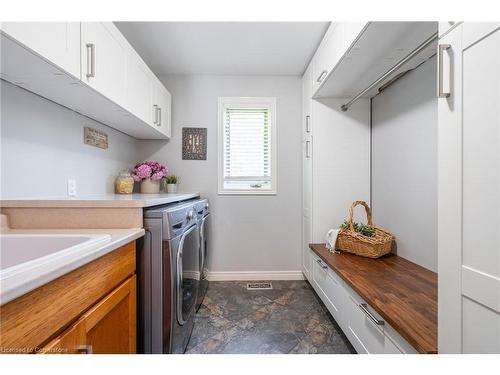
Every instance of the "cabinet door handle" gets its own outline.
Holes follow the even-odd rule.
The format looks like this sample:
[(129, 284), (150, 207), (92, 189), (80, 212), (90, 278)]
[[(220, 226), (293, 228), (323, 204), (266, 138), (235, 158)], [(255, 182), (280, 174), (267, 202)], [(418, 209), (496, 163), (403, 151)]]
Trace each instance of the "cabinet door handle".
[(162, 108), (160, 107), (158, 107), (158, 126), (161, 126), (162, 124)]
[(366, 303), (361, 303), (360, 305), (359, 303), (359, 308), (377, 325), (381, 325), (379, 326), (385, 325), (385, 322), (382, 320), (377, 319), (368, 309)]
[(91, 43), (87, 43), (86, 45), (87, 51), (87, 72), (86, 76), (87, 78), (91, 78), (95, 77), (95, 44)]
[(317, 83), (321, 83), (326, 76), (328, 72), (327, 70), (323, 70), (318, 77), (316, 81)]
[(305, 146), (305, 148), (306, 158), (310, 158), (311, 157), (310, 150), (310, 142), (311, 141), (307, 140)]
[(153, 124), (155, 124), (155, 126), (158, 122), (158, 105), (154, 104), (153, 107), (154, 113), (154, 117)]
[(318, 264), (319, 264), (321, 268), (325, 270), (328, 269), (328, 266), (324, 265), (322, 261), (319, 259), (316, 260)]
[(310, 127), (310, 117), (308, 114), (305, 118), (306, 123), (305, 125), (307, 134), (308, 132), (309, 134), (311, 130)]
[(443, 52), (446, 51), (451, 48), (451, 44), (440, 44), (438, 47), (438, 97), (441, 98), (448, 98), (451, 94), (451, 88), (444, 92), (443, 83)]

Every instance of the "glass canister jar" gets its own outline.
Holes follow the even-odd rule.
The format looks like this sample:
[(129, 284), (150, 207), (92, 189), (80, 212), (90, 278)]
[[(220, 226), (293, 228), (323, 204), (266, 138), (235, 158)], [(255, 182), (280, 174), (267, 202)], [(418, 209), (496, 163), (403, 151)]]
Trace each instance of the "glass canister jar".
[(132, 194), (134, 185), (134, 180), (131, 175), (128, 171), (124, 171), (120, 173), (116, 179), (115, 184), (115, 189), (117, 194)]

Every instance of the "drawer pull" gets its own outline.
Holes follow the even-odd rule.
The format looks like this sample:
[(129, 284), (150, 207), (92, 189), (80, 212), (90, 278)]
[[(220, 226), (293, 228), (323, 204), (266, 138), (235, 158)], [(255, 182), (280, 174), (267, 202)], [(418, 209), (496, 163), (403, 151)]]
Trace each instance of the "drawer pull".
[(319, 264), (321, 268), (326, 270), (327, 268), (328, 270), (328, 266), (324, 265), (322, 261), (319, 259), (316, 260), (318, 264)]
[(361, 303), (360, 305), (359, 303), (359, 308), (377, 325), (383, 326), (386, 323), (382, 320), (377, 319), (368, 309), (366, 303)]

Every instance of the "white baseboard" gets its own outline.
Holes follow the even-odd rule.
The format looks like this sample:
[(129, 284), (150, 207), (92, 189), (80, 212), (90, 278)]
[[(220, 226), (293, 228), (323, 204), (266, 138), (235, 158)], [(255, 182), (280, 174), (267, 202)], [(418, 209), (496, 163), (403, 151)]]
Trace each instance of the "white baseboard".
[(305, 279), (302, 271), (298, 270), (299, 271), (250, 271), (228, 272), (209, 272), (206, 278), (210, 281), (257, 281), (280, 280), (303, 280)]

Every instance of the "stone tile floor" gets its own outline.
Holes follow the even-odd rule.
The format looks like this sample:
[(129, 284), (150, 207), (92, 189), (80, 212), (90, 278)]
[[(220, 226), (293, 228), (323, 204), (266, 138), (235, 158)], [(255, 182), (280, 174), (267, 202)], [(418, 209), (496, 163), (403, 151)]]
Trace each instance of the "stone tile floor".
[(355, 353), (354, 349), (307, 281), (273, 281), (273, 290), (246, 290), (246, 282), (211, 282), (206, 297), (195, 318), (195, 326), (186, 353), (190, 354), (213, 353), (227, 354), (231, 353), (248, 354), (318, 353), (343, 354)]

